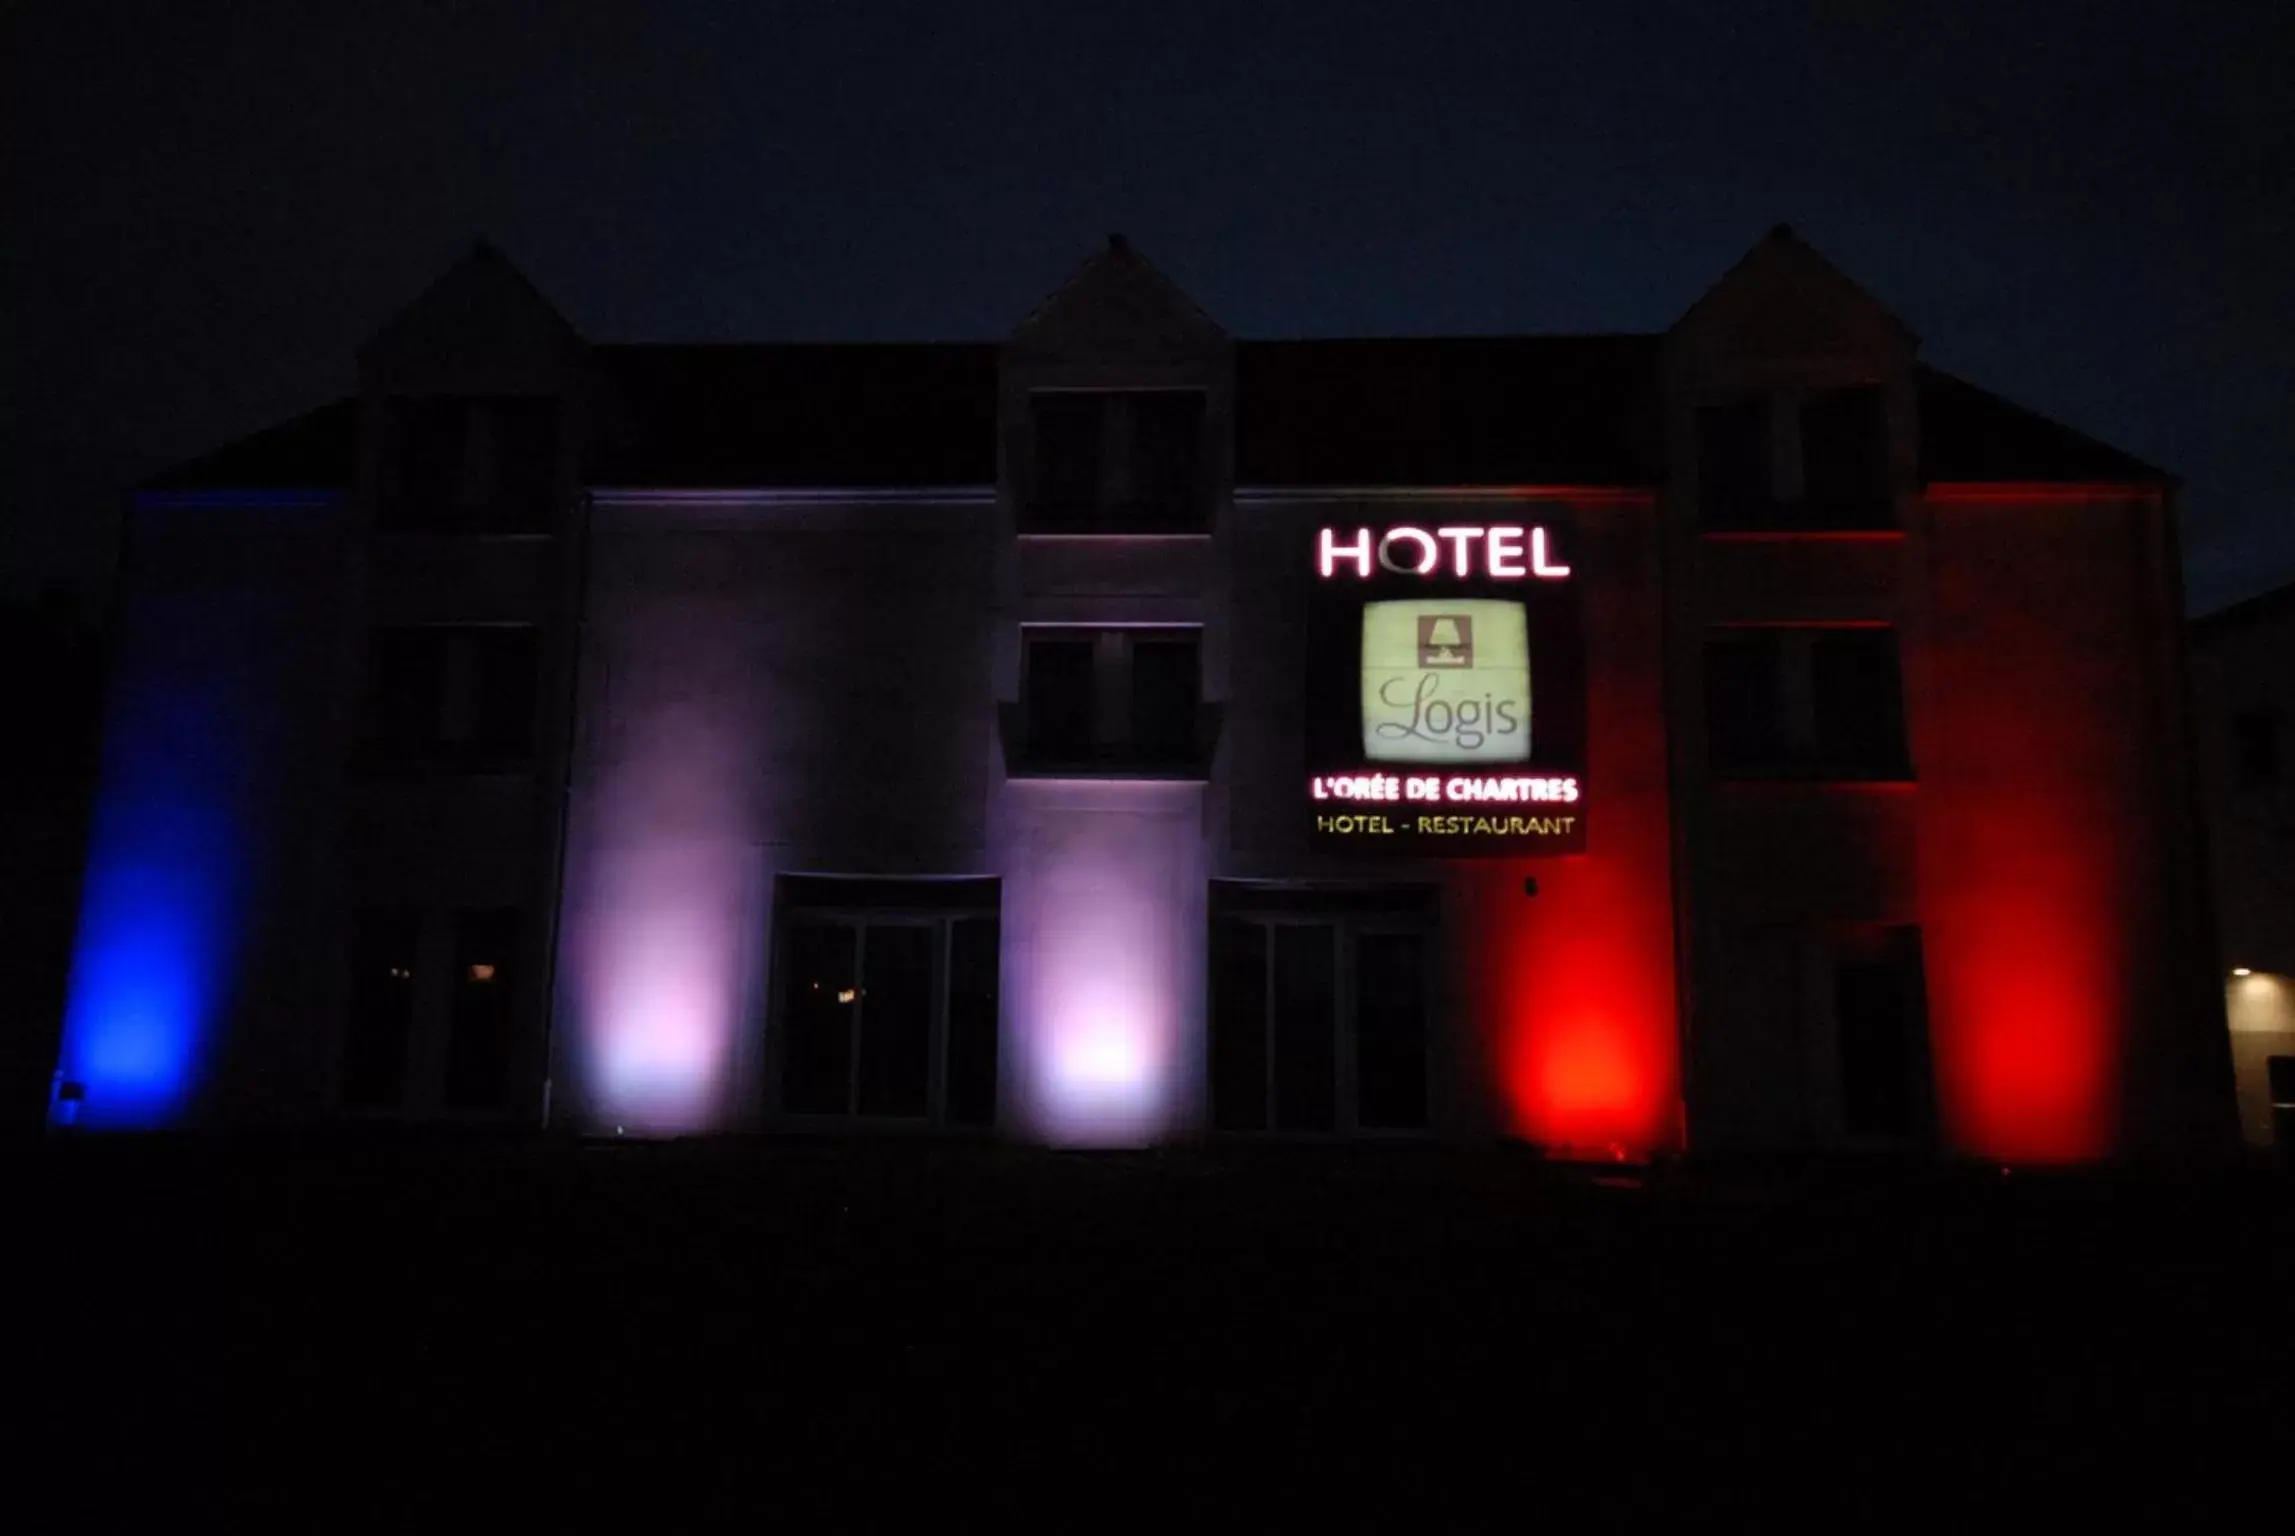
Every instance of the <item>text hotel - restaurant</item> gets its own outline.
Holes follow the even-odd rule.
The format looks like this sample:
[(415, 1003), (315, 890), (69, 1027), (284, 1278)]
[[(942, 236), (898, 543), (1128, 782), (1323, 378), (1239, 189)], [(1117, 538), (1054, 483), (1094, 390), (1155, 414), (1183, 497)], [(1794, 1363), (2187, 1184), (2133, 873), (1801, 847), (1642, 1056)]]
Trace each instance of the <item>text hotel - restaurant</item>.
[(999, 343), (639, 346), (587, 340), (499, 255), (481, 245), (361, 349), (357, 393), (153, 480), (131, 498), (99, 792), (50, 1122), (84, 1129), (415, 1121), (625, 1135), (911, 1127), (1084, 1147), (1246, 1136), (1516, 1138), (1564, 1158), (1909, 1147), (2006, 1162), (2181, 1154), (2231, 1138), (2230, 1070), (2188, 740), (2173, 483), (2163, 472), (1919, 361), (1912, 333), (1790, 231), (1776, 230), (1658, 334), (1239, 341), (1117, 237)]

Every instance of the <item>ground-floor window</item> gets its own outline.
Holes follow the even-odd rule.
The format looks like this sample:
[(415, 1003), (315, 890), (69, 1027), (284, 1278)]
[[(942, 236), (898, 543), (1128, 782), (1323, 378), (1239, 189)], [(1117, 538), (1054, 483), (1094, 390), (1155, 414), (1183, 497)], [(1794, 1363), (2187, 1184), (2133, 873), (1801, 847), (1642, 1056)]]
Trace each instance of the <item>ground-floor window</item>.
[(1853, 926), (1834, 931), (1828, 946), (1833, 1092), (1841, 1135), (1851, 1142), (1912, 1142), (1926, 1139), (1930, 1131), (1931, 1072), (1920, 935), (1914, 926)]
[(344, 1108), (366, 1111), (402, 1108), (408, 1092), (422, 954), (420, 913), (398, 910), (367, 910), (353, 915), (346, 946), (347, 1009), (340, 1092)]
[(775, 1006), (778, 1109), (789, 1116), (920, 1122), (972, 1127), (993, 1125), (996, 1110), (1000, 882), (989, 879), (882, 879), (790, 875), (778, 881)]
[(509, 1108), (518, 1041), (525, 952), (523, 909), (500, 907), (431, 911), (396, 907), (362, 909), (351, 914), (345, 938), (345, 1026), (340, 1060), (339, 1101), (346, 1110), (384, 1115), (499, 1112)]
[(1692, 1118), (1716, 1144), (1799, 1145), (1881, 1148), (1920, 1145), (1933, 1135), (1933, 1093), (1920, 931), (1914, 926), (1873, 923), (1735, 925), (1722, 931), (1692, 1037), (1692, 1080), (1700, 1086)]
[(1211, 892), (1210, 986), (1212, 1119), (1218, 1131), (1334, 1133), (1422, 1130), (1428, 1118), (1427, 1022), (1434, 892), (1421, 886), (1317, 887), (1217, 881)]

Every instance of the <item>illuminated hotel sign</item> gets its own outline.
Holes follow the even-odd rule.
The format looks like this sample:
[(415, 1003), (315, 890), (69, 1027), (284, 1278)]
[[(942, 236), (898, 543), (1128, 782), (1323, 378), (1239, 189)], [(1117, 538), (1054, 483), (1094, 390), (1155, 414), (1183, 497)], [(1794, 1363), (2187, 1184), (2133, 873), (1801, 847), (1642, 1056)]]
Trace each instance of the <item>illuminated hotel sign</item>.
[(1465, 581), (1479, 572), (1492, 580), (1565, 579), (1570, 569), (1551, 560), (1549, 529), (1516, 525), (1419, 527), (1402, 524), (1383, 530), (1322, 528), (1317, 534), (1317, 567), (1325, 579), (1348, 573), (1370, 580), (1375, 571), (1422, 576), (1450, 575)]
[(1312, 556), (1316, 583), (1309, 683), (1307, 796), (1313, 842), (1326, 849), (1396, 857), (1511, 856), (1582, 851), (1586, 810), (1582, 780), (1584, 689), (1576, 591), (1564, 553), (1566, 529), (1512, 524), (1317, 528)]

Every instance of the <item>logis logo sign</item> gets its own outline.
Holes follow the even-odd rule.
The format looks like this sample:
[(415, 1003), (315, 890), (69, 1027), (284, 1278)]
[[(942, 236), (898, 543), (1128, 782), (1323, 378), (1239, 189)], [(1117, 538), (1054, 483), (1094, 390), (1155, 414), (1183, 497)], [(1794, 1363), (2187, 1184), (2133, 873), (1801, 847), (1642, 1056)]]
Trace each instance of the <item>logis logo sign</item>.
[(1361, 685), (1364, 752), (1374, 762), (1465, 763), (1525, 761), (1531, 748), (1531, 691), (1526, 612), (1522, 603), (1501, 600), (1445, 598), (1371, 602), (1362, 608)]

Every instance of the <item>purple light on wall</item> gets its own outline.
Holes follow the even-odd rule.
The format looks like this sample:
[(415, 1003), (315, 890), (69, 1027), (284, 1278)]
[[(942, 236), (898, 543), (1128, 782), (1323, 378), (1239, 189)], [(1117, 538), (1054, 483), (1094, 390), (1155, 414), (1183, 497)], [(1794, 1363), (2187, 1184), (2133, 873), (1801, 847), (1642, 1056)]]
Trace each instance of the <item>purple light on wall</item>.
[(1199, 1033), (1200, 909), (1200, 788), (1193, 784), (1012, 783), (1012, 819), (1006, 880), (1010, 1036), (1016, 1057), (1019, 1130), (1061, 1145), (1142, 1145), (1161, 1139), (1191, 1116), (1199, 1072), (1194, 1045)]
[(746, 892), (738, 843), (732, 849), (635, 847), (592, 851), (570, 952), (579, 1092), (593, 1126), (663, 1135), (714, 1129), (725, 1117), (744, 991)]
[(614, 609), (608, 600), (586, 656), (573, 821), (570, 825), (560, 1000), (566, 1023), (561, 1063), (571, 1118), (593, 1131), (670, 1135), (718, 1130), (739, 1110), (740, 1043), (765, 923), (751, 876), (759, 840), (746, 793), (754, 771), (749, 720), (740, 692), (694, 659), (723, 655), (709, 609)]

